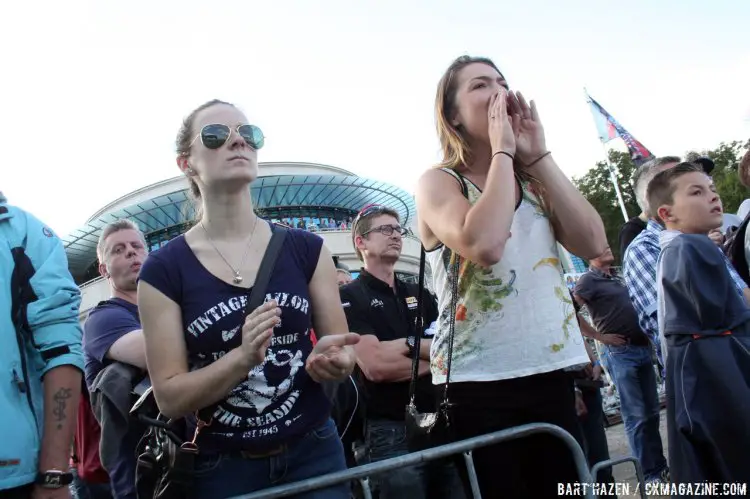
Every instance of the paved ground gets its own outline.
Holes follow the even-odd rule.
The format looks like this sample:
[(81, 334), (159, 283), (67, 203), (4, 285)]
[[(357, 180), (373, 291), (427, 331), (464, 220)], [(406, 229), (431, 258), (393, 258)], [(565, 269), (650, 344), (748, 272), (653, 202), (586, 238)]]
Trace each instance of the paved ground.
[[(606, 429), (610, 455), (611, 458), (621, 457), (626, 456), (631, 454), (628, 442), (624, 430), (624, 425), (621, 423)], [(632, 498), (641, 497), (640, 494), (636, 494), (637, 484), (634, 467), (630, 462), (614, 466), (614, 474), (616, 482), (623, 484), (628, 483), (631, 495), (621, 495), (620, 498)], [(660, 419), (661, 425), (660, 431), (664, 448), (665, 456), (667, 452), (666, 410), (662, 410)], [(660, 497), (658, 496), (648, 496), (651, 497)]]

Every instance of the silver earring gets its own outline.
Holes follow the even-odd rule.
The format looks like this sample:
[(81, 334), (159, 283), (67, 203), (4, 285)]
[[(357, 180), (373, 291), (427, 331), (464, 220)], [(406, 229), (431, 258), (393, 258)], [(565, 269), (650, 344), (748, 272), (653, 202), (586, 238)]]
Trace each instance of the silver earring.
[(191, 176), (195, 174), (194, 170), (192, 168), (188, 168), (186, 171), (187, 174)]

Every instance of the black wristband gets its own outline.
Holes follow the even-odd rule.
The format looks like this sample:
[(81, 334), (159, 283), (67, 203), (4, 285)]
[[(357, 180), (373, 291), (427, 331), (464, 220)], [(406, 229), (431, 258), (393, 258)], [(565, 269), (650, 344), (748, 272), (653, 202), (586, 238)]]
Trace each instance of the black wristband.
[(491, 157), (491, 162), (494, 158), (494, 157), (500, 154), (503, 154), (507, 156), (512, 160), (510, 161), (514, 161), (514, 155), (511, 154), (511, 153), (504, 151), (498, 151), (494, 153), (493, 153)]
[(71, 472), (65, 472), (58, 470), (51, 470), (43, 472), (39, 472), (34, 483), (45, 489), (58, 489), (69, 486), (73, 481), (73, 476)]
[(546, 152), (537, 158), (527, 165), (524, 166), (527, 168), (528, 168), (534, 165), (540, 161), (547, 156), (551, 154), (551, 151), (548, 151)]

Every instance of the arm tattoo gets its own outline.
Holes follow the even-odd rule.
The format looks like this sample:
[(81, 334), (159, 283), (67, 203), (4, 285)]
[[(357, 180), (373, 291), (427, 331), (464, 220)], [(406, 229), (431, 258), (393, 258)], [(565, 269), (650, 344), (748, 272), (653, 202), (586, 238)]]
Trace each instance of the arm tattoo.
[(54, 405), (53, 414), (57, 425), (57, 429), (61, 431), (63, 422), (66, 418), (66, 409), (68, 400), (72, 395), (72, 388), (60, 388), (53, 396)]

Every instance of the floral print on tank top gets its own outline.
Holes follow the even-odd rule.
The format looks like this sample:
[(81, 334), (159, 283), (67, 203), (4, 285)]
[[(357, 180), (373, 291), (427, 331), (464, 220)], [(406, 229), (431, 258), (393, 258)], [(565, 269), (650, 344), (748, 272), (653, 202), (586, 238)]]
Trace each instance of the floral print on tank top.
[[(486, 268), (462, 258), (459, 268), (458, 297), (456, 310), (453, 354), (454, 364), (457, 359), (473, 357), (480, 358), (483, 346), (473, 333), (476, 329), (485, 325), (490, 315), (496, 322), (504, 319), (504, 302), (510, 297), (518, 297), (519, 273), (515, 268), (505, 268), (505, 275), (498, 275), (495, 268)], [(545, 267), (552, 268), (559, 274), (559, 285), (554, 286), (554, 296), (558, 299), (561, 309), (560, 338), (548, 345), (549, 351), (553, 356), (563, 350), (573, 334), (580, 335), (572, 302), (563, 278), (563, 273), (555, 241), (549, 251), (551, 256), (539, 259), (532, 264), (531, 270), (535, 272)], [(448, 337), (447, 333), (434, 338), (433, 373), (437, 370), (443, 376), (447, 375)], [(525, 203), (533, 207), (535, 219), (548, 219), (548, 215), (539, 201), (531, 184), (521, 181), (522, 195), (521, 205)], [(444, 246), (440, 260), (448, 282), (452, 282), (455, 253)], [(482, 193), (471, 182), (466, 181), (469, 203), (474, 205)], [(442, 307), (439, 323), (445, 324), (449, 323), (450, 303)], [(525, 312), (534, 314), (533, 306)]]

